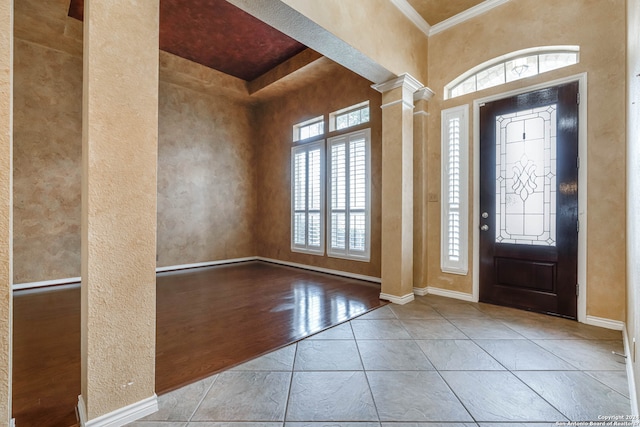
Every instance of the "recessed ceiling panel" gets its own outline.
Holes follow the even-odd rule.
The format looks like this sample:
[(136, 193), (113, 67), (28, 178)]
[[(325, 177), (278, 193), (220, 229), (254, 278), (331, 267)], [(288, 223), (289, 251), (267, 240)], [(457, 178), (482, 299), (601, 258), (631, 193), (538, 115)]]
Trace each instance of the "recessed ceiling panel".
[[(305, 49), (303, 45), (243, 11), (224, 0), (160, 0), (160, 49), (244, 80), (250, 81), (261, 75)], [(71, 0), (69, 15), (82, 20), (84, 0)]]

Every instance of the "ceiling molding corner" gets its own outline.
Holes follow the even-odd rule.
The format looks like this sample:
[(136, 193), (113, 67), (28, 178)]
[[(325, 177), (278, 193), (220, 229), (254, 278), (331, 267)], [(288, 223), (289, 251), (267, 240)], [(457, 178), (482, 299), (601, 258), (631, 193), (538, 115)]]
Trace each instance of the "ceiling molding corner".
[(432, 26), (429, 31), (429, 36), (432, 36), (468, 20), (483, 14), (501, 5), (506, 3), (511, 0), (486, 0), (475, 6), (449, 18), (439, 23)]
[(428, 37), (430, 33), (430, 29), (432, 28), (424, 18), (411, 6), (407, 0), (390, 0), (393, 5), (402, 13), (423, 33)]

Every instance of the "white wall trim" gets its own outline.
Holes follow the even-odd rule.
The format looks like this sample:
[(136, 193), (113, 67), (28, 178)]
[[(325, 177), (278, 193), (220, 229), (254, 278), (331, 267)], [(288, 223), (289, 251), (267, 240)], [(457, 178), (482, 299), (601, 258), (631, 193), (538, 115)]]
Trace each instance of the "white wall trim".
[(429, 32), (431, 27), (425, 19), (409, 4), (407, 0), (391, 0), (391, 3), (405, 15), (425, 36), (429, 37)]
[(629, 391), (629, 395), (631, 407), (631, 415), (635, 416), (638, 419), (640, 412), (638, 397), (638, 391), (636, 388), (635, 375), (633, 367), (631, 348), (628, 339), (628, 333), (625, 322), (622, 330), (623, 336), (624, 350), (626, 357), (626, 369)]
[(435, 94), (435, 92), (429, 88), (428, 87), (424, 87), (419, 89), (414, 93), (414, 102), (417, 101), (422, 100), (427, 101), (427, 102), (431, 100)]
[(80, 419), (80, 427), (119, 427), (137, 420), (158, 411), (158, 399), (156, 393), (153, 396), (104, 415), (91, 420), (87, 420), (86, 408), (82, 396), (78, 396), (78, 415)]
[(14, 291), (52, 286), (61, 285), (73, 284), (82, 282), (80, 277), (73, 277), (71, 278), (67, 278), (43, 281), (22, 283), (18, 284), (12, 284), (12, 290)]
[(623, 331), (625, 326), (624, 322), (593, 316), (587, 315), (585, 319), (584, 323), (590, 325), (619, 331)]
[(580, 159), (578, 196), (580, 231), (578, 235), (578, 280), (580, 292), (578, 298), (577, 316), (579, 322), (586, 323), (587, 317), (586, 311), (587, 301), (587, 233), (588, 229), (587, 216), (587, 160), (588, 146), (587, 123), (587, 72), (570, 76), (486, 97), (473, 100), (473, 185), (473, 222), (472, 226), (473, 234), (473, 295), (474, 301), (479, 301), (479, 245), (480, 207), (479, 192), (480, 177), (479, 173), (480, 155), (478, 147), (480, 137), (479, 110), (480, 104), (566, 83), (578, 81), (580, 94), (579, 117), (579, 145), (578, 150)]
[(402, 104), (407, 107), (413, 109), (415, 108), (414, 105), (408, 102), (403, 99), (400, 99), (381, 105), (381, 107), (379, 108), (384, 109), (398, 104)]
[(428, 287), (421, 287), (423, 288), (414, 287), (413, 289), (414, 295), (420, 296), (424, 296), (428, 294)]
[(397, 77), (388, 81), (382, 83), (370, 85), (373, 89), (381, 93), (384, 93), (397, 88), (402, 87), (409, 89), (414, 93), (425, 86), (408, 73), (403, 73)]
[(250, 261), (255, 261), (257, 257), (241, 257), (243, 258), (238, 258), (212, 261), (196, 263), (178, 265), (168, 266), (156, 268), (156, 273), (163, 272), (172, 271), (202, 267), (216, 266), (219, 265), (236, 263)]
[[(342, 271), (313, 266), (291, 262), (256, 256), (248, 257), (220, 260), (205, 262), (177, 265), (156, 268), (156, 273), (222, 265), (252, 261), (262, 261), (325, 273), (381, 284), (381, 278)], [(82, 281), (80, 277), (60, 279), (45, 281), (14, 284), (12, 288), (14, 291), (23, 290), (54, 286), (58, 289), (60, 285), (78, 284)]]
[(9, 423), (9, 427), (15, 427), (15, 420), (16, 419), (12, 418)]
[(474, 298), (473, 294), (472, 294), (435, 287), (429, 286), (426, 289), (428, 294), (431, 294), (444, 297), (466, 301), (471, 302), (478, 302)]
[(353, 273), (308, 265), (274, 259), (270, 258), (260, 257), (256, 257), (255, 260), (262, 261), (282, 265), (329, 274), (376, 283), (381, 284), (381, 278)]
[(463, 22), (485, 13), (496, 7), (508, 2), (510, 0), (486, 0), (477, 5), (432, 26), (429, 31), (429, 36), (437, 34), (445, 30), (455, 26)]
[(383, 300), (389, 301), (396, 304), (403, 305), (408, 303), (414, 300), (414, 295), (413, 293), (407, 294), (401, 297), (396, 296), (384, 293), (380, 293), (380, 299)]

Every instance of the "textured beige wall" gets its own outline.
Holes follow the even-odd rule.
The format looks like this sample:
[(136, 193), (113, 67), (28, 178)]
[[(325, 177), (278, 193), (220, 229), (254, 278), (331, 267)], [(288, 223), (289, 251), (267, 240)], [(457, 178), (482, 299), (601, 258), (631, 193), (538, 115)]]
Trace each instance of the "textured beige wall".
[(163, 266), (256, 256), (255, 236), (256, 188), (254, 119), (251, 108), (247, 104), (190, 90), (173, 84), (161, 82), (159, 102), (158, 203), (158, 266)]
[(12, 124), (13, 58), (12, 50), (13, 38), (13, 0), (1, 0), (0, 5), (0, 427), (8, 427), (12, 416), (11, 404), (12, 372), (12, 324), (13, 320), (12, 281)]
[(153, 396), (155, 380), (155, 287), (158, 112), (158, 67), (159, 3), (155, 1), (119, 0), (115, 2), (86, 2), (84, 13), (83, 124), (82, 237), (82, 270), (81, 388), (88, 421)]
[[(631, 346), (631, 360), (634, 372), (636, 392), (640, 392), (640, 357), (637, 353), (640, 346), (640, 262), (640, 198), (640, 135), (640, 0), (627, 0), (628, 13), (627, 20), (628, 24), (627, 45), (628, 62), (627, 75), (628, 88), (627, 93), (627, 150), (628, 155), (627, 164), (627, 193), (628, 197), (627, 214), (628, 237), (627, 270), (627, 316), (626, 320), (628, 339)], [(640, 394), (636, 394), (636, 408), (640, 407)], [(635, 349), (632, 341), (635, 337)]]
[(407, 72), (424, 84), (427, 80), (427, 64), (428, 38), (413, 25), (389, 0), (367, 0), (365, 8), (361, 0), (325, 0), (319, 1), (297, 0), (281, 0), (376, 62), (397, 75)]
[(68, 16), (70, 0), (14, 0), (15, 6), (15, 38), (24, 40), (53, 48), (80, 57), (82, 56), (82, 22)]
[[(15, 39), (14, 194), (14, 284), (80, 276), (80, 234), (82, 123), (82, 23), (66, 16), (69, 1), (36, 2), (32, 0), (16, 0), (16, 33), (23, 37)], [(254, 161), (250, 146), (253, 142), (250, 105), (245, 82), (167, 53), (160, 52), (161, 77), (159, 123), (158, 204), (158, 266), (182, 264), (256, 255), (252, 236), (256, 202)], [(230, 223), (238, 224), (237, 229), (220, 226)], [(207, 155), (197, 156), (193, 150), (200, 150)]]
[(14, 140), (14, 246), (14, 282), (19, 283), (75, 277), (80, 276), (80, 230), (82, 95), (82, 58), (64, 52), (21, 40), (15, 40)]
[[(582, 72), (588, 72), (588, 271), (587, 315), (623, 321), (625, 309), (625, 137), (624, 102), (625, 98), (625, 2), (621, 0), (575, 0), (560, 2), (549, 0), (520, 0), (509, 2), (471, 20), (431, 37), (429, 51), (429, 87), (437, 93), (430, 103), (429, 145), (428, 152), (428, 195), (438, 195), (440, 191), (440, 110), (471, 102), (475, 98), (482, 97)], [(442, 97), (444, 85), (469, 69), (485, 61), (516, 50), (537, 46), (574, 44), (581, 46), (580, 61), (577, 65), (445, 102)], [(472, 289), (472, 275), (460, 276), (440, 273), (440, 202), (428, 202), (429, 225), (427, 235), (428, 245), (428, 285), (469, 293)], [(470, 153), (470, 170), (472, 165), (474, 145), (472, 141)], [(474, 242), (470, 241), (469, 260)], [(457, 58), (451, 62), (445, 58)]]
[[(258, 107), (257, 166), (259, 187), (258, 198), (259, 213), (257, 223), (258, 255), (265, 257), (372, 276), (380, 278), (381, 152), (381, 95), (370, 87), (370, 82), (335, 64), (334, 71), (306, 87), (290, 92), (286, 96), (270, 100)], [(323, 114), (328, 117), (330, 112), (370, 99), (371, 123), (371, 172), (372, 178), (371, 199), (372, 242), (370, 263), (290, 252), (290, 215), (291, 203), (290, 162), (292, 142), (292, 125)]]

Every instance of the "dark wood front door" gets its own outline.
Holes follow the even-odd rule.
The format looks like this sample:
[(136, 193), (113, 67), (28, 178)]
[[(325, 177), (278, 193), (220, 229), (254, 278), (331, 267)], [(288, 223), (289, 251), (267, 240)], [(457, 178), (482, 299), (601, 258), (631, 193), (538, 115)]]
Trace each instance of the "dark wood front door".
[(578, 83), (574, 82), (488, 103), (480, 108), (480, 301), (575, 318), (577, 313), (578, 186)]

